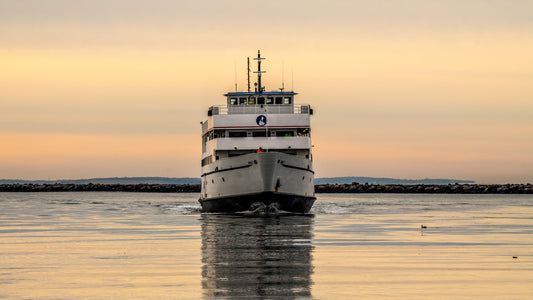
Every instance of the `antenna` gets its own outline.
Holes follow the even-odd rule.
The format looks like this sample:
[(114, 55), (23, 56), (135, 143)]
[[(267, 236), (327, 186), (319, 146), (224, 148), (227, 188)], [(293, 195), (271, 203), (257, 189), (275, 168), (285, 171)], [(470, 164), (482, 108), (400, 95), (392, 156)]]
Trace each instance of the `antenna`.
[(235, 91), (236, 93), (238, 89), (237, 84), (237, 64), (235, 61), (234, 65), (235, 81)]
[(250, 59), (251, 58), (247, 57), (247, 78), (248, 88), (248, 92), (250, 92)]
[(291, 68), (291, 88), (293, 92), (294, 90), (294, 75), (292, 67)]
[(258, 81), (257, 83), (258, 87), (257, 91), (260, 93), (264, 92), (263, 91), (263, 88), (261, 82), (261, 74), (267, 72), (265, 71), (261, 71), (261, 60), (265, 59), (266, 58), (261, 58), (260, 54), (260, 50), (258, 50), (258, 57), (253, 59), (258, 61), (258, 70), (253, 73), (258, 73)]
[(282, 87), (280, 89), (281, 93), (282, 92), (285, 90), (284, 85), (284, 63), (282, 60)]

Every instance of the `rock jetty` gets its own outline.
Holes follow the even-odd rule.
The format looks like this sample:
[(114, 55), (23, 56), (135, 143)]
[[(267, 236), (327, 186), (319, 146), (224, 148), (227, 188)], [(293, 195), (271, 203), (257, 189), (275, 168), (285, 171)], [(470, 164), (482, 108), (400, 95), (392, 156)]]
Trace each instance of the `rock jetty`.
[(119, 192), (135, 192), (170, 193), (189, 193), (200, 192), (200, 184), (116, 184), (94, 184), (90, 183), (86, 184), (61, 184), (4, 184), (0, 185), (0, 192), (85, 192), (89, 191), (94, 192), (100, 191)]
[(333, 184), (315, 185), (315, 193), (419, 193), (442, 194), (533, 194), (533, 184), (493, 184), (489, 185), (483, 184), (452, 184), (442, 185), (420, 184), (411, 184), (407, 185), (395, 184), (382, 185), (376, 184), (360, 184), (355, 182), (351, 184)]
[[(414, 184), (407, 185), (395, 184), (382, 185), (376, 184), (360, 184), (355, 182), (351, 184), (327, 184), (315, 185), (315, 193), (419, 193), (442, 194), (533, 194), (533, 184), (505, 184), (501, 185), (469, 184), (450, 184), (446, 185)], [(0, 184), (0, 192), (79, 192), (96, 191), (123, 192), (178, 193), (200, 193), (200, 184), (94, 184), (90, 183), (86, 184), (58, 184)]]

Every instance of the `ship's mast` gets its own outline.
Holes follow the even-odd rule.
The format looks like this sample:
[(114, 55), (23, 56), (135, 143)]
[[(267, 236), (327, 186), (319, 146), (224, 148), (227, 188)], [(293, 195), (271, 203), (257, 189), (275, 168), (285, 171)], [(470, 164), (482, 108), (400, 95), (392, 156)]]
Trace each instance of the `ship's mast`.
[(248, 92), (250, 92), (250, 60), (248, 56), (247, 59), (247, 80), (248, 88)]
[(266, 58), (261, 58), (260, 54), (260, 50), (258, 50), (258, 57), (253, 59), (258, 61), (258, 70), (253, 73), (258, 73), (258, 83), (257, 81), (258, 88), (256, 92), (261, 93), (263, 92), (263, 89), (261, 81), (261, 74), (267, 72), (265, 71), (261, 71), (261, 60), (265, 59)]

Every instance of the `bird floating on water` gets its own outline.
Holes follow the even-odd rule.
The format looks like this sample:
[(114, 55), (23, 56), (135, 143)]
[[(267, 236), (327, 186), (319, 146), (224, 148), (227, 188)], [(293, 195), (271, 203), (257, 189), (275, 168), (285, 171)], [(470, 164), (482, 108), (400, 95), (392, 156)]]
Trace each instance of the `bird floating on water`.
[(421, 229), (426, 229), (427, 227), (427, 226), (422, 224), (421, 227)]

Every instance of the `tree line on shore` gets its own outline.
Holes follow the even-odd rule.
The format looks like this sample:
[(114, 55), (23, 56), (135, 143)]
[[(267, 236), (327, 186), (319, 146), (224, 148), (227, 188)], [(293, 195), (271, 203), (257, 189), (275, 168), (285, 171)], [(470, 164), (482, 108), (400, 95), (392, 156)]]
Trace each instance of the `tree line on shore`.
[[(420, 193), (443, 194), (533, 194), (533, 184), (528, 184), (440, 184), (360, 184), (355, 182), (351, 184), (323, 184), (315, 185), (315, 193)], [(200, 193), (200, 184), (95, 184), (91, 183), (85, 184), (68, 184), (56, 183), (54, 184), (0, 184), (0, 192), (79, 192), (96, 191), (131, 192), (179, 193)]]

